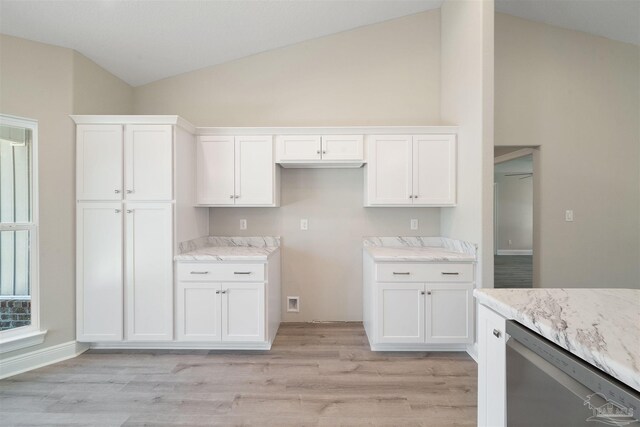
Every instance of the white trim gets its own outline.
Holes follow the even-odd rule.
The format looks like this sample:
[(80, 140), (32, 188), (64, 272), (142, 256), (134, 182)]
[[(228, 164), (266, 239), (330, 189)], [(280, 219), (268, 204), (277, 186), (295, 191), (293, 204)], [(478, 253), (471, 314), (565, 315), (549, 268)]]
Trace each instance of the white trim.
[(15, 375), (55, 363), (75, 357), (88, 350), (89, 346), (75, 341), (71, 341), (61, 344), (48, 347), (2, 360), (0, 364), (0, 379), (6, 378)]
[(175, 125), (184, 129), (193, 134), (196, 130), (195, 126), (180, 116), (174, 115), (70, 115), (71, 119), (77, 124), (116, 124), (120, 125), (133, 124), (156, 124)]
[(316, 160), (311, 161), (276, 161), (276, 164), (281, 166), (284, 168), (353, 168), (359, 168), (363, 166), (366, 162), (364, 160), (350, 161), (338, 161)]
[(517, 150), (494, 158), (494, 164), (498, 164), (515, 159), (529, 155), (533, 154), (534, 150), (531, 148), (522, 148), (524, 149)]
[(201, 349), (216, 350), (270, 350), (273, 342), (256, 342), (252, 343), (234, 342), (221, 343), (221, 342), (147, 342), (126, 342), (114, 342), (90, 343), (90, 349), (145, 349), (164, 350), (168, 349), (191, 350)]
[(8, 336), (10, 337), (3, 336), (3, 339), (0, 339), (0, 354), (5, 353), (40, 344), (43, 342), (47, 331), (40, 331), (38, 330), (30, 332), (25, 332), (19, 330), (22, 328), (17, 328), (7, 331), (14, 332), (19, 332), (13, 336)]
[(47, 331), (40, 331), (39, 277), (39, 187), (38, 172), (39, 168), (38, 159), (38, 120), (8, 115), (0, 114), (0, 124), (5, 125), (30, 129), (32, 133), (31, 138), (31, 209), (30, 213), (31, 217), (29, 223), (11, 223), (12, 225), (5, 224), (1, 230), (30, 230), (30, 278), (31, 312), (30, 324), (23, 327), (0, 331), (1, 341), (19, 342), (24, 337), (26, 343), (33, 341), (32, 337)]
[(498, 249), (497, 251), (497, 255), (533, 255), (533, 250), (529, 249), (515, 250), (504, 250)]
[(475, 343), (467, 346), (467, 353), (477, 364), (478, 362), (478, 346), (477, 342)]
[(458, 130), (458, 126), (352, 126), (345, 127), (196, 127), (196, 135), (308, 135), (382, 135), (387, 134), (391, 135), (402, 134), (455, 134)]

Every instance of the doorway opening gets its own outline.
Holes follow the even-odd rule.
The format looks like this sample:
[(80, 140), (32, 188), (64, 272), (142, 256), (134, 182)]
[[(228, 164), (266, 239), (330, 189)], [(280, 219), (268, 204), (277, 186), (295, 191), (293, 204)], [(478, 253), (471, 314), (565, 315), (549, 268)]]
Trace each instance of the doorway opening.
[(533, 288), (533, 225), (534, 179), (533, 148), (525, 147), (495, 147), (494, 156), (494, 288)]

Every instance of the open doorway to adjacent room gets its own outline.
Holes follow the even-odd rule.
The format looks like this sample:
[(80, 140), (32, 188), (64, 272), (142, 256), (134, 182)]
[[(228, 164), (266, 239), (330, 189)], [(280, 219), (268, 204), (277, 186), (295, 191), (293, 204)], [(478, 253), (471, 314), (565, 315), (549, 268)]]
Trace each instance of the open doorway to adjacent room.
[(533, 148), (524, 147), (495, 147), (494, 154), (494, 275), (494, 288), (533, 288), (533, 225), (534, 181)]

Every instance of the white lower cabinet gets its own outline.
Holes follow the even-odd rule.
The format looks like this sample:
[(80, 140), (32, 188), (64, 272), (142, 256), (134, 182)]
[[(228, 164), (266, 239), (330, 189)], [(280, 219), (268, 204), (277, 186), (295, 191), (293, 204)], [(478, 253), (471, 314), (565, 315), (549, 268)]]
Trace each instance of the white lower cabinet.
[(479, 305), (478, 316), (478, 426), (485, 427), (497, 427), (506, 426), (506, 319), (483, 305)]
[[(462, 349), (473, 342), (473, 264), (442, 263), (438, 264), (414, 263), (376, 263), (365, 253), (364, 266), (364, 298), (363, 317), (365, 328), (372, 350), (397, 350)], [(439, 278), (444, 277), (451, 281), (430, 282), (423, 280), (431, 276)]]
[(123, 337), (123, 209), (121, 202), (87, 202), (77, 204), (77, 262), (76, 266), (77, 288), (76, 302), (77, 308), (77, 341), (120, 341)]
[(171, 203), (139, 203), (126, 203), (125, 225), (126, 247), (125, 279), (126, 337), (127, 341), (164, 341), (173, 339), (173, 270), (172, 215), (173, 207)]
[(165, 341), (173, 338), (172, 203), (161, 203), (79, 202), (77, 211), (77, 340), (83, 342), (135, 341)]
[(279, 254), (275, 254), (265, 263), (199, 262), (177, 262), (176, 309), (176, 340), (184, 342), (208, 342), (214, 348), (245, 348), (266, 349), (270, 348), (280, 323), (280, 267)]

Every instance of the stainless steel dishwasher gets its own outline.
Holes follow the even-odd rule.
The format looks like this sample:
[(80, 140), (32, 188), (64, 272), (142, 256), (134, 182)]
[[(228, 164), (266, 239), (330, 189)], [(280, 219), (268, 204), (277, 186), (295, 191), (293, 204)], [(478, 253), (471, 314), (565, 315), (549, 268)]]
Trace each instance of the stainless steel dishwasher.
[(508, 427), (599, 426), (625, 426), (636, 427), (640, 426), (640, 393), (573, 355), (545, 338), (514, 321), (507, 321), (506, 332), (511, 336), (507, 343), (506, 357), (507, 385), (507, 423)]

